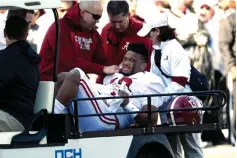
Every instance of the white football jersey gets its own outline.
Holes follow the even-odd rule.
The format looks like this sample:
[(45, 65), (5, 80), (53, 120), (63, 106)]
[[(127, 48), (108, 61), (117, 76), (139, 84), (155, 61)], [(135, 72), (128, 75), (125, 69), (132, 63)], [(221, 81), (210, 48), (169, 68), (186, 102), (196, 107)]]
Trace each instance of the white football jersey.
[[(154, 74), (150, 72), (143, 72), (135, 74), (129, 77), (126, 77), (121, 74), (116, 74), (106, 77), (104, 81), (108, 83), (104, 85), (99, 84), (91, 83), (89, 79), (86, 75), (81, 69), (77, 68), (80, 72), (81, 78), (79, 89), (77, 94), (77, 98), (92, 98), (118, 96), (118, 91), (121, 90), (127, 91), (131, 95), (157, 94), (159, 94), (164, 91), (162, 84), (163, 84), (160, 78)], [(115, 129), (116, 125), (116, 116), (119, 123), (119, 128), (127, 128), (136, 121), (129, 115), (103, 115), (96, 117), (79, 117), (79, 127), (81, 131), (92, 131), (111, 130)], [(111, 98), (113, 99), (100, 100), (96, 100), (78, 101), (78, 115), (99, 114), (104, 113), (119, 112), (125, 112), (121, 105), (124, 99)], [(130, 102), (134, 105), (141, 111), (143, 106), (147, 104), (147, 97), (139, 98), (130, 99)], [(66, 107), (56, 100), (54, 112), (57, 113), (68, 113)], [(163, 102), (161, 97), (152, 97), (151, 104), (157, 107), (159, 107)], [(74, 107), (71, 105), (69, 109), (71, 113), (74, 113)]]
[[(161, 78), (150, 72), (140, 72), (133, 75), (127, 77), (117, 73), (113, 75), (106, 76), (103, 83), (107, 86), (112, 85), (125, 85), (125, 92), (127, 89), (130, 93), (130, 95), (141, 95), (156, 94), (160, 94), (164, 91), (163, 82)], [(141, 110), (144, 105), (147, 105), (147, 98), (145, 97), (141, 97), (139, 98), (130, 98), (130, 101), (135, 105), (136, 105), (139, 110)], [(154, 106), (158, 107), (162, 105), (163, 103), (163, 97), (152, 97), (151, 100), (151, 104)]]

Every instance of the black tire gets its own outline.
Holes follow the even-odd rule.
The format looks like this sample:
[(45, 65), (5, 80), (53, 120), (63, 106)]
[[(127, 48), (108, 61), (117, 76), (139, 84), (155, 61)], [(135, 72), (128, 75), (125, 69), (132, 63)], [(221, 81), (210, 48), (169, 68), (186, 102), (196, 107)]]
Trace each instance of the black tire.
[(151, 144), (147, 144), (140, 149), (136, 157), (137, 158), (173, 158), (171, 153), (162, 145), (157, 143), (149, 143)]

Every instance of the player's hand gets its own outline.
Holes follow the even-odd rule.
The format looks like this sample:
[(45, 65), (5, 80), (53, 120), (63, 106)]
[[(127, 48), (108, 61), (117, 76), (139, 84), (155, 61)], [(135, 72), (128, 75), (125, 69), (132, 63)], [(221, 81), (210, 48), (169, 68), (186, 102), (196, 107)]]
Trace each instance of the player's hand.
[[(119, 89), (118, 94), (119, 96), (124, 97), (130, 96), (129, 95), (127, 92), (120, 90)], [(129, 103), (129, 98), (123, 98), (123, 102), (122, 102), (121, 106), (124, 107)]]
[(108, 75), (112, 74), (117, 73), (120, 71), (119, 67), (117, 65), (114, 65), (110, 66), (106, 66), (103, 68), (103, 72)]

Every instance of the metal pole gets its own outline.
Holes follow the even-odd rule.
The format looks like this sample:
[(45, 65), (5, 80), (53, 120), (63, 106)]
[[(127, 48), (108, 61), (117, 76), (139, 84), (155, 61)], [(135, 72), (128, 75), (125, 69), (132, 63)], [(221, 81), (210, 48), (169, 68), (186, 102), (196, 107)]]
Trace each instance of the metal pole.
[(152, 118), (151, 114), (152, 116), (151, 107), (151, 97), (149, 96), (147, 97), (148, 101), (148, 133), (152, 132), (151, 131), (152, 125)]
[(77, 117), (74, 118), (75, 122), (75, 128), (74, 135), (77, 139), (79, 136), (79, 125), (78, 110), (78, 101), (76, 100), (73, 101), (74, 109), (74, 115)]
[(59, 48), (60, 38), (60, 28), (59, 24), (58, 13), (56, 9), (53, 9), (54, 16), (55, 20), (56, 34), (55, 50), (54, 62), (53, 73), (53, 82), (57, 82), (58, 65), (59, 55), (60, 49), (59, 51), (60, 46)]

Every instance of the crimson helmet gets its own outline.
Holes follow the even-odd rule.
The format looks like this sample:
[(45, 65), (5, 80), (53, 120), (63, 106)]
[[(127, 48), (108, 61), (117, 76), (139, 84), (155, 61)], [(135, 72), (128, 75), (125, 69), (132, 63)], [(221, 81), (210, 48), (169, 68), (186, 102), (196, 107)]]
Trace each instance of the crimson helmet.
[[(185, 125), (196, 124), (200, 124), (201, 122), (201, 111), (199, 110), (193, 110), (191, 111), (171, 111), (167, 113), (167, 117), (170, 125)], [(198, 99), (196, 97), (188, 96), (177, 96), (179, 97), (175, 97), (170, 103), (169, 102), (168, 109), (174, 109), (191, 108), (195, 108), (202, 107), (202, 102)]]

